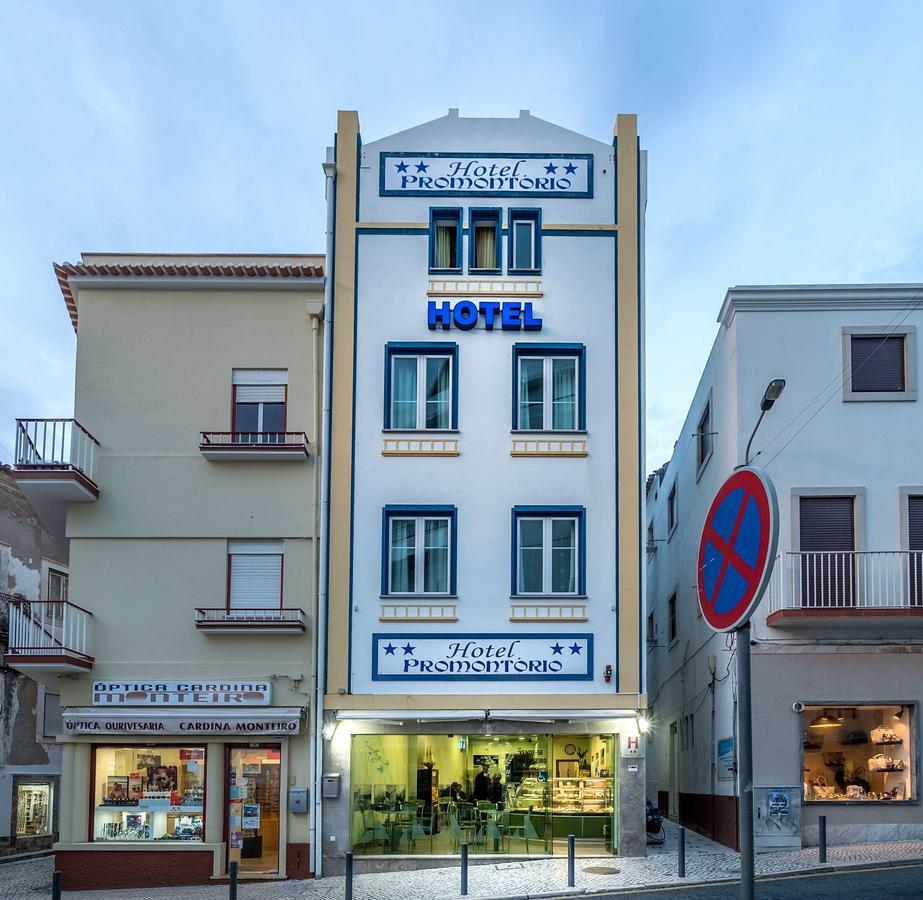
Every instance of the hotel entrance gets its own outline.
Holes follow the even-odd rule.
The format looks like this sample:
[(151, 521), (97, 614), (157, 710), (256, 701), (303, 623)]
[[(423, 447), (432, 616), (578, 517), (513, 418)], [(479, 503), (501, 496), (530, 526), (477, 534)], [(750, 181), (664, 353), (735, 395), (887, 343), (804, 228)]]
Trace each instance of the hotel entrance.
[(350, 758), (350, 845), (356, 855), (454, 855), (465, 842), (473, 853), (538, 856), (566, 853), (567, 836), (574, 834), (578, 854), (594, 857), (617, 852), (615, 740), (612, 735), (555, 735), (533, 734), (462, 734), (442, 735), (352, 734)]

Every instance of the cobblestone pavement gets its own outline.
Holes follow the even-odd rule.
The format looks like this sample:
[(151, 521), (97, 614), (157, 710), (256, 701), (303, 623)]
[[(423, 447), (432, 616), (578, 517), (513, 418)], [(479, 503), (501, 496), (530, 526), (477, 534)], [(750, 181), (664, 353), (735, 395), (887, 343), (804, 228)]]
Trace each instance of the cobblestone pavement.
[[(666, 822), (668, 837), (665, 845), (649, 847), (647, 858), (579, 857), (576, 862), (576, 891), (586, 892), (733, 879), (739, 876), (739, 858), (734, 851), (687, 831), (687, 877), (683, 883), (677, 877), (677, 828)], [(469, 867), (469, 897), (532, 897), (543, 892), (566, 891), (566, 859), (556, 858), (518, 862), (513, 860)], [(457, 862), (453, 867), (384, 874), (356, 874), (354, 888), (354, 900), (452, 900), (459, 897), (459, 872)], [(344, 896), (344, 879), (340, 877), (320, 880), (246, 883), (239, 887), (239, 900), (341, 900)], [(44, 858), (0, 865), (0, 900), (35, 900), (50, 897), (52, 858)], [(898, 841), (887, 843), (835, 846), (828, 848), (828, 868), (923, 858), (923, 841)], [(228, 896), (227, 883), (205, 886), (114, 891), (64, 892), (67, 900), (220, 900)], [(817, 848), (760, 854), (756, 858), (757, 876), (819, 869)]]

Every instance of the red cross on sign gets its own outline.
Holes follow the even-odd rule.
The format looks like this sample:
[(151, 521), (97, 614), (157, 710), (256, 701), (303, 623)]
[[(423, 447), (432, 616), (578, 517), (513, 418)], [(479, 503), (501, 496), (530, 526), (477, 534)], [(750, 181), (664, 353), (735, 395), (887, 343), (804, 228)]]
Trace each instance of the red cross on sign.
[(753, 467), (744, 467), (735, 471), (725, 482), (715, 496), (705, 520), (700, 541), (697, 571), (698, 599), (703, 616), (711, 627), (718, 631), (733, 631), (748, 620), (762, 596), (768, 583), (776, 553), (778, 537), (778, 503), (772, 481), (764, 471)]

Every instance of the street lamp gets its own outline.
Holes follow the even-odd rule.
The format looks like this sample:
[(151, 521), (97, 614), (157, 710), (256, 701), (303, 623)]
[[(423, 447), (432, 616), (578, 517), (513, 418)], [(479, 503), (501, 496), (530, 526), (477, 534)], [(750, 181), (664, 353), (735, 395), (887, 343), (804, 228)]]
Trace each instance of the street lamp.
[(744, 465), (750, 465), (750, 450), (754, 438), (766, 412), (770, 410), (783, 391), (786, 383), (785, 379), (775, 378), (770, 381), (765, 390), (760, 403), (760, 414), (748, 441), (745, 454), (745, 461)]

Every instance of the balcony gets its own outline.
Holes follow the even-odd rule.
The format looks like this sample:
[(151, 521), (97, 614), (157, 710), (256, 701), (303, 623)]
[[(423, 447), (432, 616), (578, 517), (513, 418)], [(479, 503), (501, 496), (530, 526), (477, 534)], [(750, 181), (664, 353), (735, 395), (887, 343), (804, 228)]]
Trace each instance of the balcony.
[(202, 454), (206, 459), (213, 461), (277, 460), (294, 461), (305, 461), (309, 455), (307, 435), (303, 432), (202, 432), (199, 447)]
[(89, 671), (93, 667), (94, 659), (89, 653), (89, 621), (92, 613), (67, 601), (29, 601), (4, 595), (0, 595), (8, 609), (9, 636), (3, 662), (27, 675), (40, 671), (64, 674)]
[(195, 627), (204, 633), (223, 634), (250, 634), (257, 632), (272, 634), (300, 634), (306, 631), (306, 615), (302, 609), (294, 608), (196, 608)]
[(767, 592), (769, 607), (767, 624), (785, 629), (809, 632), (822, 631), (825, 636), (855, 636), (857, 630), (883, 636), (917, 637), (923, 635), (923, 551), (854, 551), (802, 552), (786, 551), (778, 555)]

